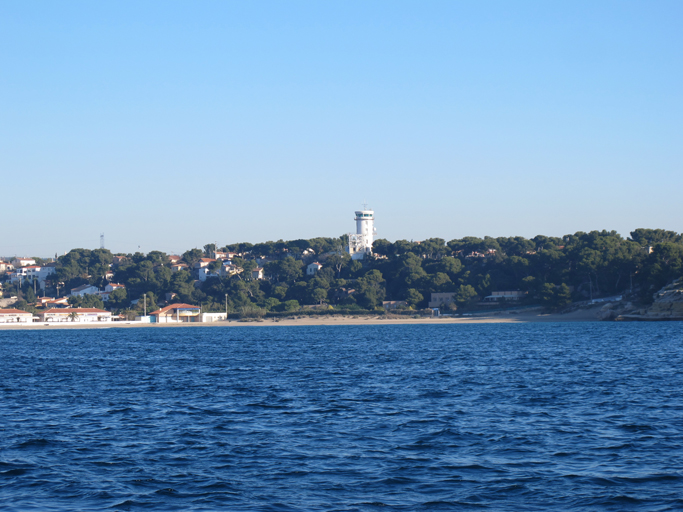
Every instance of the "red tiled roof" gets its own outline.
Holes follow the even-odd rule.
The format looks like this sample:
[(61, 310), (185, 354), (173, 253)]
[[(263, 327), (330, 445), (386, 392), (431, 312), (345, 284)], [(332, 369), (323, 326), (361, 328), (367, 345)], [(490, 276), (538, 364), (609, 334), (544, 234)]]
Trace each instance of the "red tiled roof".
[(190, 305), (188, 304), (179, 303), (175, 304), (172, 304), (154, 312), (150, 313), (150, 315), (159, 315), (167, 312), (173, 309), (195, 309), (199, 310), (201, 308), (198, 306)]
[(15, 309), (0, 309), (0, 314), (32, 314), (26, 311)]

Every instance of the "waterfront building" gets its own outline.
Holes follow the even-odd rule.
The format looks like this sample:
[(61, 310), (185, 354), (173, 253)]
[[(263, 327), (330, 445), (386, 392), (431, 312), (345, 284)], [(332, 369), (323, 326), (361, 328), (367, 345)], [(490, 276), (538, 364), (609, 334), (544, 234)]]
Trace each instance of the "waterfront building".
[(452, 303), (454, 301), (455, 293), (453, 292), (446, 292), (442, 293), (431, 293), (431, 299), (427, 306), (430, 308), (439, 308)]
[(33, 320), (33, 315), (28, 312), (16, 309), (0, 309), (0, 323), (31, 323)]
[(112, 314), (111, 312), (95, 308), (59, 308), (55, 309), (51, 309), (38, 313), (38, 317), (41, 322), (79, 322), (83, 323), (108, 322), (112, 322)]
[(178, 304), (172, 304), (154, 312), (150, 313), (154, 323), (171, 323), (194, 322), (201, 322), (201, 307), (180, 303)]

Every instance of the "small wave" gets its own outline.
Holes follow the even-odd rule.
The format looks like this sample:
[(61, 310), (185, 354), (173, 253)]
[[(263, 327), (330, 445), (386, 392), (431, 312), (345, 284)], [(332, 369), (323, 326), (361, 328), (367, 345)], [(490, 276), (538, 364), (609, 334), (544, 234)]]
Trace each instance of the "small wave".
[(637, 483), (660, 482), (675, 482), (683, 480), (683, 476), (675, 474), (655, 474), (651, 475), (634, 477), (619, 477), (615, 479), (622, 482), (631, 483)]
[(156, 491), (155, 490), (155, 494), (168, 495), (175, 495), (179, 492), (172, 488), (163, 488), (165, 489), (160, 489)]
[(0, 471), (0, 476), (5, 477), (21, 476), (22, 475), (28, 472), (29, 470), (25, 468), (15, 468), (17, 469), (12, 469), (7, 471), (1, 472)]
[(654, 426), (643, 424), (623, 424), (618, 426), (620, 429), (632, 432), (642, 432), (646, 431), (655, 430)]
[(34, 439), (30, 439), (21, 443), (16, 446), (19, 449), (44, 447), (53, 444), (53, 441), (43, 438), (36, 438)]

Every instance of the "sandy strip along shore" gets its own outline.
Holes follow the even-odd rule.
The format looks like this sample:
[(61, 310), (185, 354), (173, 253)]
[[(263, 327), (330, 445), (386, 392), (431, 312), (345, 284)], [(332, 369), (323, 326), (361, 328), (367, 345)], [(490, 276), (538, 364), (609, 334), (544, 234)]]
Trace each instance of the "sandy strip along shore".
[(265, 319), (258, 321), (221, 321), (210, 323), (152, 324), (134, 322), (90, 323), (66, 322), (62, 323), (0, 324), (0, 330), (29, 329), (85, 329), (118, 328), (202, 327), (259, 326), (322, 326), (345, 325), (391, 325), (432, 324), (470, 324), (503, 323), (556, 322), (590, 322), (597, 321), (596, 314), (600, 307), (589, 308), (566, 314), (548, 314), (537, 311), (494, 313), (457, 317), (423, 318), (407, 318), (387, 316), (340, 316), (310, 317), (306, 316), (280, 319)]

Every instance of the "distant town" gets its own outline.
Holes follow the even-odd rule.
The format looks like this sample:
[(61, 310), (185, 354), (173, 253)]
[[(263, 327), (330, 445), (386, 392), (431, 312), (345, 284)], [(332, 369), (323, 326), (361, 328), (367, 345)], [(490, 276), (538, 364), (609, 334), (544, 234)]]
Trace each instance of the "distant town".
[(339, 237), (257, 243), (237, 243), (219, 247), (213, 243), (175, 255), (161, 252), (115, 254), (107, 249), (75, 249), (49, 260), (33, 257), (13, 257), (0, 260), (0, 323), (109, 322), (120, 321), (153, 323), (216, 322), (230, 318), (255, 319), (269, 316), (342, 314), (453, 315), (518, 308), (540, 307), (553, 312), (602, 302), (609, 303), (604, 318), (683, 318), (680, 280), (683, 275), (683, 239), (679, 233), (658, 229), (637, 229), (625, 238), (613, 231), (580, 232), (562, 237), (469, 237), (447, 241), (437, 238), (420, 241), (399, 240), (393, 243), (376, 237), (374, 211), (366, 207), (355, 212), (356, 231)]

